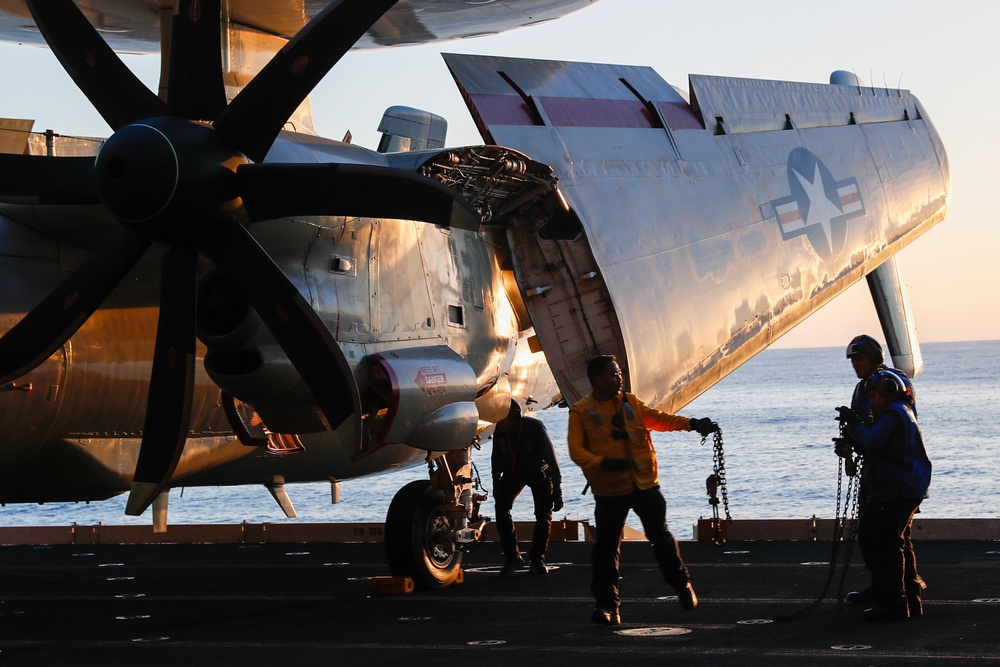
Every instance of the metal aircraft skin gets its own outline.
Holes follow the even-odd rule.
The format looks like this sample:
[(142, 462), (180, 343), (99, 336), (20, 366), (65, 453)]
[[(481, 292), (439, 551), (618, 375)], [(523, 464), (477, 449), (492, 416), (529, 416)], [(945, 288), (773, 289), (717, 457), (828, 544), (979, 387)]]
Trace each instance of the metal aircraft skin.
[[(128, 513), (140, 514), (152, 503), (155, 521), (163, 530), (167, 492), (176, 486), (265, 484), (292, 515), (284, 483), (349, 479), (425, 462), (430, 475), (399, 490), (385, 523), (390, 568), (432, 588), (456, 579), (464, 545), (479, 538), (485, 524), (471, 470), (472, 444), (505, 415), (511, 398), (541, 408), (586, 394), (585, 360), (597, 353), (616, 353), (630, 388), (664, 410), (679, 409), (862, 277), (867, 277), (895, 364), (916, 373), (922, 366), (909, 308), (892, 256), (946, 216), (950, 189), (947, 154), (923, 107), (908, 91), (868, 88), (841, 71), (831, 85), (691, 76), (688, 100), (648, 68), (448, 54), (444, 58), (486, 140), (483, 146), (444, 148), (444, 119), (403, 107), (386, 111), (380, 152), (283, 128), (304, 110), (309, 90), (346, 51), (372, 35), (384, 13), (446, 3), (343, 0), (309, 10), (316, 16), (247, 83), (247, 73), (203, 66), (222, 48), (216, 18), (226, 21), (219, 2), (180, 2), (170, 18), (159, 97), (135, 80), (72, 1), (26, 3), (50, 47), (115, 132), (97, 145), (69, 138), (0, 134), (0, 278), (6, 287), (0, 304), (0, 502), (93, 501), (129, 491)], [(554, 17), (588, 3), (546, 2)]]

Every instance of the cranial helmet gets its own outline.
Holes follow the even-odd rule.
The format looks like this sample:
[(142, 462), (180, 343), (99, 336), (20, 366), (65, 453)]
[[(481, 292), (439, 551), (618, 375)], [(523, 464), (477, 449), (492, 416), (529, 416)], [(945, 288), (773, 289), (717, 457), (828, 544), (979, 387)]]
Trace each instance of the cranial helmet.
[(889, 370), (879, 370), (868, 378), (866, 382), (866, 388), (870, 391), (875, 391), (882, 395), (886, 400), (891, 402), (904, 397), (906, 394), (906, 385), (899, 375)]
[(873, 337), (863, 334), (853, 338), (847, 347), (846, 353), (846, 357), (850, 358), (855, 355), (866, 355), (876, 367), (884, 362), (884, 356), (883, 351), (879, 343)]

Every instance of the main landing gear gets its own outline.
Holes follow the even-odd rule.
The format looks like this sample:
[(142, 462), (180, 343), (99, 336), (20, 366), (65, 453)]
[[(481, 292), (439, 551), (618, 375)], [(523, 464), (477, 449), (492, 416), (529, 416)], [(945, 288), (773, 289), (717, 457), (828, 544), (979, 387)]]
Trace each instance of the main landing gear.
[(460, 580), (463, 553), (469, 544), (479, 541), (488, 519), (479, 516), (479, 506), (486, 496), (473, 493), (469, 449), (452, 452), (433, 460), (430, 465), (430, 480), (413, 481), (401, 488), (394, 497), (388, 510), (385, 526), (385, 545), (388, 564), (393, 575), (411, 577), (420, 589), (434, 589), (446, 587)]

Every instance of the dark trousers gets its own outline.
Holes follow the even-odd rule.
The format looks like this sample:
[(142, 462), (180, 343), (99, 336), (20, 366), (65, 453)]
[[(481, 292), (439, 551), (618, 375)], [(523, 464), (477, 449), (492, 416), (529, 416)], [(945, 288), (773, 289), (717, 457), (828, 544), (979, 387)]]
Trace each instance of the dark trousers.
[[(920, 601), (922, 590), (924, 586), (918, 572), (912, 538), (912, 521), (907, 525), (903, 534), (904, 584), (907, 596), (915, 603)], [(857, 542), (869, 572), (873, 574), (873, 568), (878, 559), (879, 546), (877, 540), (874, 536), (878, 531), (870, 531), (864, 526), (869, 504), (873, 502), (870, 498), (864, 502), (859, 514), (859, 527)], [(872, 515), (879, 514), (876, 510)]]
[(505, 557), (509, 558), (519, 554), (514, 523), (511, 516), (511, 511), (514, 501), (526, 486), (530, 489), (533, 497), (535, 522), (530, 555), (531, 559), (544, 559), (547, 549), (550, 533), (552, 514), (552, 482), (547, 479), (528, 484), (517, 481), (506, 475), (499, 479), (494, 478), (494, 493), (496, 520), (496, 527)]
[(666, 527), (666, 502), (658, 486), (647, 490), (635, 490), (631, 494), (622, 496), (595, 496), (596, 539), (592, 555), (593, 577), (591, 587), (596, 606), (604, 609), (613, 610), (619, 608), (620, 546), (628, 513), (632, 509), (640, 519), (647, 538), (651, 542), (655, 557), (666, 582), (676, 589), (684, 587), (688, 582), (688, 572), (681, 559), (678, 544)]
[(906, 605), (909, 597), (914, 603), (920, 600), (920, 587), (916, 569), (916, 560), (911, 537), (912, 519), (921, 502), (920, 499), (897, 498), (887, 501), (869, 500), (864, 509), (864, 513), (859, 528), (859, 543), (868, 568), (872, 575), (873, 598), (876, 602), (891, 607)]

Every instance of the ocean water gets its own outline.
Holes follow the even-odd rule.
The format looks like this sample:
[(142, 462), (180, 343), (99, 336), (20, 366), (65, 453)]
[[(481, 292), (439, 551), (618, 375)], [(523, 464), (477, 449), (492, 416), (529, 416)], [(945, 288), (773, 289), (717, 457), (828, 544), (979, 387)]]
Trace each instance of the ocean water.
[[(830, 440), (837, 435), (836, 406), (848, 404), (856, 379), (842, 347), (766, 350), (679, 412), (691, 417), (710, 417), (723, 428), (729, 507), (733, 519), (832, 518), (836, 512), (838, 463)], [(923, 344), (925, 371), (915, 381), (920, 422), (933, 470), (930, 497), (921, 505), (923, 518), (1000, 518), (1000, 494), (995, 460), (1000, 409), (997, 378), (1000, 374), (1000, 341)], [(262, 522), (382, 522), (394, 492), (407, 482), (427, 477), (422, 466), (383, 475), (341, 482), (341, 503), (332, 504), (329, 483), (287, 485), (287, 490), (299, 517), (287, 520), (264, 487), (195, 487), (171, 491), (168, 521), (172, 524)], [(653, 433), (659, 461), (661, 484), (668, 502), (668, 523), (678, 537), (689, 538), (698, 518), (712, 516), (704, 481), (712, 471), (712, 440), (703, 445), (696, 433)], [(134, 524), (151, 522), (150, 514), (131, 518), (124, 514), (125, 496), (97, 503), (49, 503), (42, 505), (10, 505), (0, 508), (0, 525)], [(565, 506), (557, 518), (593, 519), (593, 496), (580, 494), (586, 482), (579, 468), (570, 460), (566, 443), (568, 409), (551, 409), (536, 414), (546, 425), (562, 466)], [(484, 486), (491, 490), (489, 439), (473, 457)], [(532, 520), (529, 491), (514, 506), (515, 520)], [(488, 501), (482, 514), (492, 516), (492, 501)], [(640, 528), (637, 518), (630, 514), (629, 525)]]

